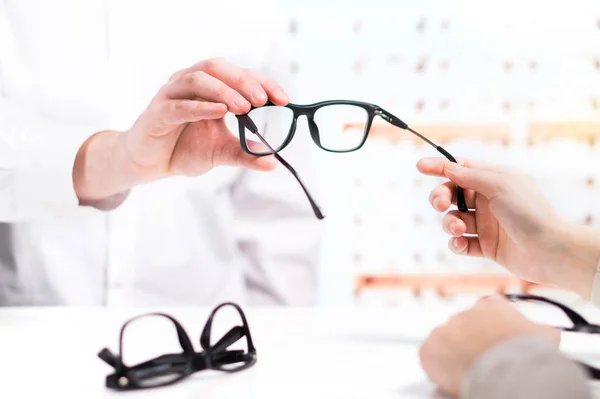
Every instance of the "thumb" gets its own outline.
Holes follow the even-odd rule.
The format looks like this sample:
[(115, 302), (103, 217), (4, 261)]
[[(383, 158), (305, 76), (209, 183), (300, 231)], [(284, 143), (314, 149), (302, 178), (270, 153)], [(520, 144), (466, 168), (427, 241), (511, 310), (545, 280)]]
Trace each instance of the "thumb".
[[(242, 167), (255, 170), (264, 171), (269, 171), (274, 169), (277, 165), (277, 161), (273, 155), (261, 156), (256, 156), (248, 154), (242, 150), (239, 140), (233, 136), (227, 136), (218, 141), (215, 145), (213, 155), (213, 162), (214, 166), (233, 166)], [(262, 151), (262, 148), (250, 148), (254, 151)], [(252, 143), (254, 147), (258, 143)]]
[(469, 189), (479, 193), (488, 198), (493, 197), (502, 191), (504, 180), (501, 173), (494, 171), (465, 166), (452, 162), (447, 162), (444, 166), (443, 174), (453, 182), (464, 189)]

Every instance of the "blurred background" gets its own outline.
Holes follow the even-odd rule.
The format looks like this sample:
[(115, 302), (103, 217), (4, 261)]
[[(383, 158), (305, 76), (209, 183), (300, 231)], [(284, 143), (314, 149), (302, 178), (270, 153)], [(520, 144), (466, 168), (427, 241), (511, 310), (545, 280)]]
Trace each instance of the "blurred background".
[[(391, 112), (454, 155), (513, 166), (530, 174), (562, 215), (574, 222), (600, 228), (600, 13), (600, 0), (545, 1), (539, 0), (263, 0), (251, 3), (239, 0), (217, 2), (181, 0), (161, 1), (49, 1), (10, 2), (10, 11), (30, 17), (30, 25), (17, 27), (31, 43), (44, 43), (45, 29), (39, 28), (53, 11), (62, 18), (52, 26), (57, 41), (65, 41), (69, 54), (54, 53), (53, 45), (34, 47), (25, 55), (44, 60), (33, 92), (47, 114), (59, 121), (73, 118), (105, 128), (127, 129), (173, 72), (205, 58), (223, 56), (246, 67), (267, 62), (271, 69), (268, 74), (285, 88), (294, 104), (308, 104), (325, 100), (346, 99), (374, 103)], [(565, 293), (523, 283), (491, 262), (454, 255), (447, 248), (448, 238), (441, 228), (442, 215), (435, 212), (428, 203), (429, 192), (444, 180), (420, 176), (415, 165), (419, 158), (440, 155), (408, 132), (376, 118), (367, 142), (361, 150), (343, 155), (324, 151), (312, 143), (305, 118), (301, 118), (293, 142), (281, 153), (295, 166), (324, 212), (324, 239), (318, 261), (319, 305), (353, 306), (398, 306), (411, 302), (452, 303), (486, 293), (528, 291), (563, 297)], [(188, 216), (173, 217), (178, 201), (172, 190), (173, 179), (134, 189), (130, 200), (112, 213), (114, 228), (128, 238), (111, 235), (112, 270), (108, 279), (127, 280), (124, 266), (142, 252), (140, 264), (184, 264), (195, 243), (184, 242), (171, 235)], [(311, 253), (314, 247), (302, 242), (302, 226), (275, 227), (275, 233), (265, 234), (252, 221), (247, 230), (272, 243), (285, 238), (293, 242), (283, 247)], [(364, 118), (349, 113), (339, 120), (329, 118), (319, 123), (322, 137), (344, 137), (365, 124)], [(223, 174), (215, 173), (192, 180), (194, 195), (218, 196)], [(293, 178), (285, 170), (281, 190), (309, 213), (309, 205)], [(257, 192), (280, 186), (269, 181), (261, 186), (258, 172), (248, 173)], [(132, 244), (164, 246), (163, 258)], [(87, 67), (101, 64), (103, 73), (90, 80)], [(27, 84), (27, 78), (8, 82), (5, 89)], [(136, 242), (134, 224), (149, 236)], [(277, 42), (279, 50), (267, 57), (270, 41)], [(296, 287), (313, 280), (311, 271), (304, 281), (292, 280)], [(98, 26), (85, 26), (81, 15), (97, 22)], [(213, 210), (227, 220), (230, 211)], [(267, 250), (282, 258), (275, 244)], [(155, 224), (144, 212), (160, 219)]]
[[(558, 210), (571, 221), (600, 227), (597, 203), (600, 199), (600, 153), (597, 142), (600, 132), (600, 1), (580, 0), (566, 2), (477, 0), (363, 1), (278, 0), (287, 26), (284, 42), (289, 52), (286, 71), (296, 83), (291, 94), (292, 102), (301, 104), (334, 99), (353, 99), (376, 103), (446, 148), (456, 157), (468, 157), (510, 165), (530, 173)], [(447, 248), (447, 237), (440, 228), (442, 216), (433, 211), (428, 202), (428, 194), (441, 180), (419, 177), (414, 164), (421, 157), (439, 155), (432, 148), (414, 140), (411, 134), (377, 119), (368, 141), (361, 150), (350, 154), (334, 154), (312, 149), (318, 172), (308, 183), (325, 213), (325, 239), (319, 267), (321, 305), (396, 306), (407, 301), (454, 301), (474, 294), (528, 290), (558, 296), (563, 293), (524, 284), (488, 261), (455, 256)], [(301, 119), (295, 140), (310, 139), (305, 120)]]

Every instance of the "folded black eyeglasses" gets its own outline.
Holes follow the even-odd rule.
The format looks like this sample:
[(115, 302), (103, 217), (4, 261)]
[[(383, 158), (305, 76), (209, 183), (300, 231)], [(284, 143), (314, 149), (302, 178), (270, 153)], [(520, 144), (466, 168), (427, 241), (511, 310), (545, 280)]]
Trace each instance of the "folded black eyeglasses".
[[(377, 116), (395, 126), (409, 131), (430, 145), (452, 162), (457, 162), (455, 158), (443, 148), (411, 128), (404, 122), (389, 112), (374, 104), (350, 100), (334, 100), (320, 102), (308, 105), (289, 104), (285, 106), (277, 106), (270, 102), (261, 107), (253, 107), (247, 114), (237, 115), (239, 126), (239, 135), (242, 148), (248, 154), (256, 156), (263, 156), (271, 154), (291, 172), (303, 189), (317, 218), (324, 219), (323, 214), (297, 173), (292, 166), (277, 153), (283, 149), (291, 142), (296, 130), (298, 118), (302, 115), (306, 116), (311, 137), (315, 144), (323, 150), (336, 153), (344, 153), (358, 150), (363, 146), (368, 136), (373, 120)], [(282, 121), (289, 124), (289, 131), (280, 143), (268, 143), (260, 133), (252, 118), (257, 117), (267, 119), (275, 114)], [(329, 125), (340, 118), (357, 122), (365, 121), (364, 129), (341, 132), (343, 123), (336, 124), (325, 133), (320, 132), (319, 125)], [(254, 152), (248, 145), (250, 135), (247, 131), (256, 136), (269, 151)], [(462, 212), (468, 211), (462, 187), (457, 188), (457, 208)]]
[[(516, 301), (529, 301), (552, 306), (558, 308), (566, 315), (573, 325), (571, 326), (561, 326), (555, 327), (562, 331), (592, 334), (600, 334), (600, 325), (590, 324), (585, 318), (575, 311), (567, 306), (553, 300), (543, 297), (531, 295), (507, 294), (509, 295), (505, 295), (509, 300)], [(587, 372), (590, 378), (597, 380), (600, 379), (600, 371), (599, 369), (582, 362), (578, 362)]]
[[(114, 373), (107, 376), (105, 384), (107, 388), (121, 391), (160, 387), (176, 383), (196, 372), (209, 369), (232, 373), (246, 369), (256, 364), (256, 351), (253, 344), (246, 318), (241, 308), (237, 304), (228, 302), (217, 306), (211, 313), (205, 325), (200, 338), (201, 352), (195, 352), (194, 347), (185, 330), (177, 320), (167, 314), (157, 313), (149, 313), (132, 318), (123, 325), (120, 332), (119, 353), (116, 355), (106, 348), (100, 351), (98, 355), (103, 361), (114, 368)], [(167, 319), (174, 325), (182, 352), (166, 354), (133, 366), (126, 365), (123, 361), (123, 338), (126, 327), (141, 318), (155, 316)], [(238, 312), (242, 323), (233, 327), (215, 343), (211, 344), (211, 336), (213, 321), (217, 312), (227, 306), (231, 306)], [(241, 344), (242, 349), (227, 349), (245, 337)]]

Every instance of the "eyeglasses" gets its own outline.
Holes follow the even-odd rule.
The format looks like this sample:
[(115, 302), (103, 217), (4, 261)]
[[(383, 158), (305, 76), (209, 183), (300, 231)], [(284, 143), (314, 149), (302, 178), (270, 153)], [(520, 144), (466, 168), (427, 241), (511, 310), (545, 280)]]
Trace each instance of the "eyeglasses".
[[(289, 104), (285, 106), (277, 106), (269, 102), (261, 107), (252, 107), (247, 114), (237, 115), (239, 127), (239, 136), (242, 148), (246, 153), (256, 156), (263, 156), (271, 154), (291, 172), (302, 188), (317, 218), (324, 219), (323, 214), (297, 173), (292, 166), (277, 153), (283, 149), (293, 140), (299, 116), (306, 116), (312, 140), (318, 147), (326, 151), (336, 153), (345, 153), (358, 150), (364, 145), (375, 117), (378, 116), (389, 123), (402, 129), (409, 131), (430, 145), (452, 162), (457, 162), (455, 158), (443, 148), (411, 128), (404, 122), (389, 112), (374, 104), (349, 100), (335, 100), (306, 105)], [(253, 119), (260, 119), (267, 121), (275, 118), (282, 122), (284, 126), (289, 126), (288, 133), (278, 142), (269, 144), (259, 132)], [(457, 187), (457, 207), (462, 212), (468, 211), (464, 196), (464, 189)], [(364, 129), (354, 129), (342, 132), (341, 128), (347, 121), (354, 122), (364, 121)], [(269, 151), (254, 151), (249, 144), (254, 134)], [(319, 126), (328, 128), (322, 131)]]
[[(591, 324), (581, 315), (567, 306), (553, 300), (544, 297), (529, 295), (507, 294), (509, 295), (505, 295), (509, 300), (516, 301), (527, 301), (545, 304), (553, 306), (561, 310), (573, 324), (572, 326), (563, 326), (555, 327), (562, 331), (592, 334), (600, 334), (600, 325)], [(600, 370), (587, 364), (581, 362), (577, 362), (582, 365), (593, 379), (600, 379)]]
[[(205, 325), (200, 338), (200, 344), (204, 351), (196, 352), (185, 330), (175, 318), (163, 313), (149, 313), (132, 318), (123, 325), (120, 332), (119, 352), (116, 356), (109, 349), (105, 348), (99, 352), (98, 356), (115, 370), (113, 374), (107, 375), (105, 384), (107, 388), (121, 391), (154, 388), (173, 384), (187, 377), (196, 372), (209, 369), (227, 372), (237, 372), (253, 366), (256, 362), (256, 351), (253, 344), (246, 318), (241, 308), (237, 304), (228, 302), (217, 306), (211, 313)], [(123, 341), (125, 329), (132, 323), (146, 317), (158, 317), (168, 320), (175, 328), (182, 352), (166, 354), (132, 366), (123, 363)], [(235, 325), (215, 343), (211, 344), (213, 321), (218, 311), (227, 306), (233, 307), (241, 317), (242, 325)], [(244, 337), (245, 341), (240, 342), (244, 349), (227, 349)]]

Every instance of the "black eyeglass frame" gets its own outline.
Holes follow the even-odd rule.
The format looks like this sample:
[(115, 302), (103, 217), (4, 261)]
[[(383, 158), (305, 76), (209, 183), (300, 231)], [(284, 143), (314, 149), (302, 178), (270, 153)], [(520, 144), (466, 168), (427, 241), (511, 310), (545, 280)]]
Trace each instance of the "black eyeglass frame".
[[(293, 120), (285, 140), (278, 148), (272, 148), (260, 134), (256, 126), (248, 114), (253, 110), (261, 107), (279, 106), (269, 102), (260, 107), (252, 106), (249, 112), (241, 115), (237, 115), (240, 141), (243, 151), (254, 156), (264, 156), (273, 154), (295, 176), (309, 200), (317, 218), (322, 219), (324, 216), (295, 171), (278, 153), (289, 145), (295, 135), (298, 118), (304, 115), (307, 119), (312, 140), (320, 149), (334, 153), (346, 153), (355, 151), (361, 148), (367, 140), (372, 124), (376, 116), (397, 127), (409, 131), (433, 147), (451, 162), (457, 163), (456, 159), (446, 150), (411, 128), (399, 118), (377, 105), (365, 102), (352, 100), (329, 100), (306, 105), (288, 103), (285, 107), (293, 111)], [(354, 148), (345, 150), (332, 150), (322, 146), (320, 138), (320, 131), (314, 119), (315, 113), (321, 108), (334, 105), (349, 105), (363, 108), (367, 114), (367, 120), (360, 144)], [(246, 128), (256, 135), (268, 148), (269, 152), (256, 153), (249, 149), (246, 142)], [(460, 212), (467, 212), (468, 208), (465, 200), (463, 188), (457, 186), (457, 206)]]
[[(181, 324), (172, 316), (162, 313), (147, 313), (134, 317), (123, 324), (119, 337), (119, 352), (116, 356), (109, 349), (105, 348), (98, 353), (98, 357), (114, 368), (114, 372), (106, 377), (105, 384), (107, 388), (119, 391), (125, 391), (158, 388), (174, 384), (199, 371), (211, 369), (231, 373), (242, 371), (254, 365), (257, 360), (257, 353), (253, 343), (246, 317), (240, 306), (230, 301), (219, 305), (213, 309), (203, 329), (200, 339), (200, 344), (203, 350), (197, 353), (187, 333)], [(173, 323), (183, 352), (174, 354), (165, 354), (150, 360), (131, 366), (125, 365), (122, 358), (123, 350), (123, 340), (125, 329), (131, 323), (146, 316), (157, 316), (166, 318)], [(213, 320), (219, 310), (227, 306), (232, 306), (237, 311), (242, 321), (242, 326), (234, 326), (217, 342), (212, 346), (210, 342)], [(158, 377), (169, 374), (178, 374), (174, 379), (164, 382), (146, 386), (140, 381), (145, 377)], [(242, 350), (232, 350), (226, 349), (242, 338), (247, 338), (247, 353)], [(242, 364), (231, 369), (225, 366), (240, 363)]]
[[(557, 326), (556, 328), (562, 331), (569, 332), (592, 334), (600, 334), (600, 325), (590, 323), (581, 315), (567, 306), (551, 299), (539, 296), (532, 295), (512, 294), (506, 294), (505, 297), (512, 301), (526, 301), (547, 304), (559, 308), (573, 324), (573, 327), (567, 327)], [(587, 372), (592, 379), (596, 380), (600, 380), (600, 369), (579, 361), (577, 361)]]

